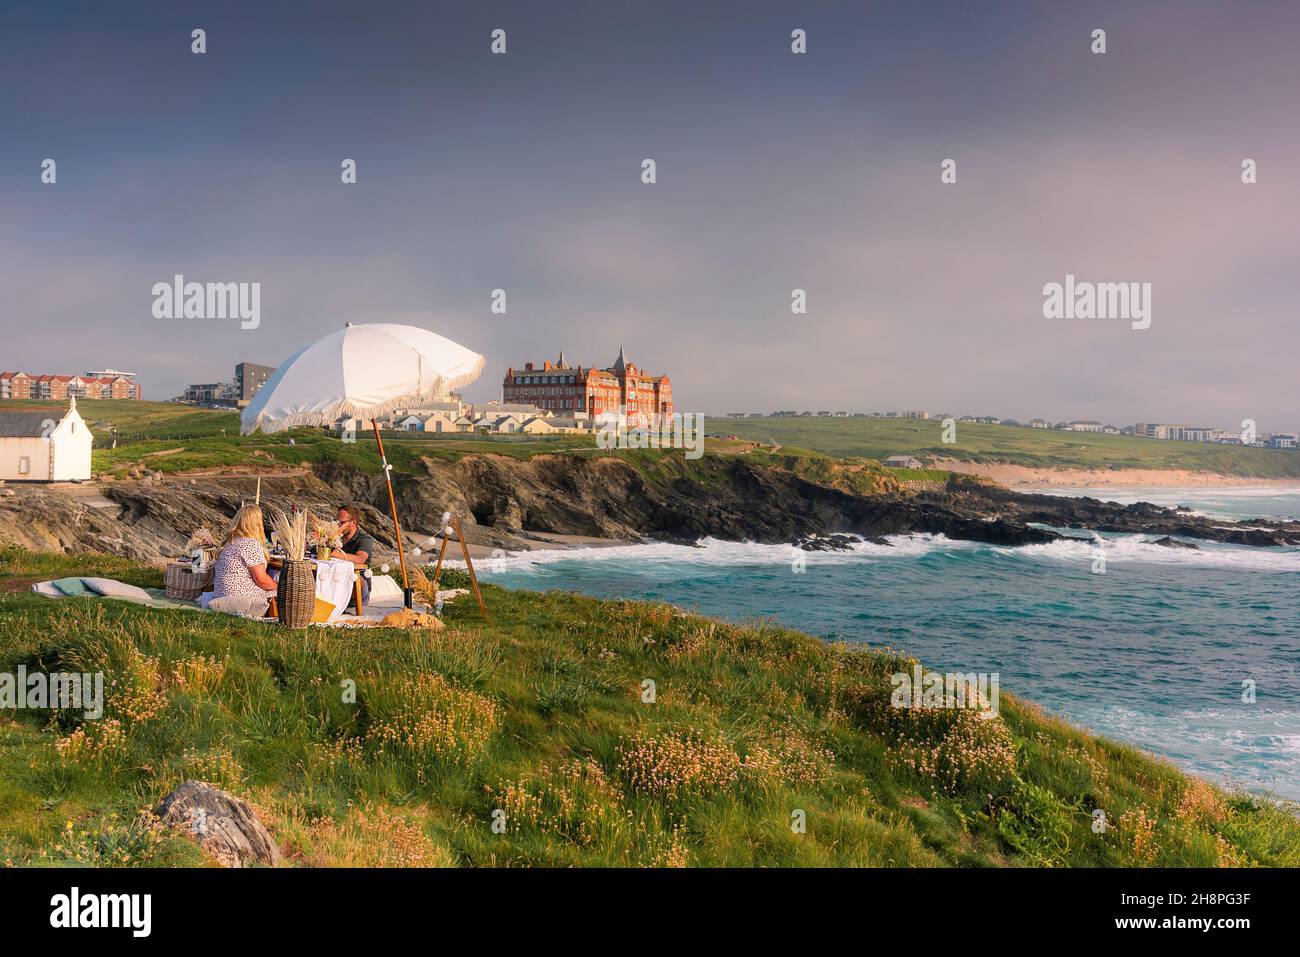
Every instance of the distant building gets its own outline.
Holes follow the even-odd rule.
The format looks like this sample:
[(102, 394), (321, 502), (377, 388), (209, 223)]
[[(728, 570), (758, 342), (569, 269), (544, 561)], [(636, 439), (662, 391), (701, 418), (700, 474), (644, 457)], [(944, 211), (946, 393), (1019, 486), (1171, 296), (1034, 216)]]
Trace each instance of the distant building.
[(93, 440), (91, 431), (77, 411), (76, 400), (73, 396), (66, 412), (56, 419), (57, 413), (50, 410), (15, 412), (0, 412), (0, 481), (85, 481), (91, 479), (91, 451)]
[(205, 406), (216, 406), (225, 394), (227, 383), (203, 383), (187, 385), (182, 399), (187, 403)]
[(519, 424), (517, 431), (529, 434), (551, 434), (561, 430), (548, 418), (540, 417), (532, 417)]
[(1041, 418), (1034, 418), (1029, 423), (1029, 427), (1035, 429), (1050, 429), (1052, 426), (1050, 422)]
[(915, 419), (928, 420), (931, 414), (927, 411), (906, 411), (900, 414), (903, 419)]
[(1069, 423), (1065, 426), (1065, 431), (1082, 432), (1102, 432), (1104, 427), (1101, 423), (1095, 420), (1076, 420)]
[(0, 398), (15, 399), (41, 399), (63, 401), (73, 397), (88, 399), (141, 399), (142, 395), (134, 374), (109, 369), (75, 375), (55, 374), (30, 374), (22, 372), (0, 372)]
[(1300, 444), (1300, 434), (1292, 433), (1275, 432), (1270, 434), (1267, 440), (1267, 446), (1270, 448), (1277, 448), (1296, 449)]
[(886, 457), (883, 461), (883, 465), (890, 468), (905, 468), (916, 469), (923, 468), (923, 464), (919, 460), (912, 456), (899, 454)]
[(601, 369), (569, 366), (563, 350), (554, 364), (546, 360), (540, 369), (530, 362), (521, 369), (509, 368), (503, 382), (503, 403), (528, 403), (555, 414), (576, 418), (591, 418), (606, 412), (626, 415), (629, 420), (637, 422), (647, 421), (649, 416), (673, 413), (673, 403), (670, 381), (668, 375), (651, 375), (627, 360), (622, 347), (611, 367)]
[(277, 368), (246, 362), (235, 364), (233, 381), (226, 382), (188, 384), (185, 390), (175, 401), (210, 407), (225, 408), (244, 408), (275, 372)]
[(241, 362), (235, 365), (235, 376), (234, 383), (236, 387), (237, 400), (241, 407), (245, 405), (255, 396), (257, 392), (275, 372), (277, 368), (248, 362)]

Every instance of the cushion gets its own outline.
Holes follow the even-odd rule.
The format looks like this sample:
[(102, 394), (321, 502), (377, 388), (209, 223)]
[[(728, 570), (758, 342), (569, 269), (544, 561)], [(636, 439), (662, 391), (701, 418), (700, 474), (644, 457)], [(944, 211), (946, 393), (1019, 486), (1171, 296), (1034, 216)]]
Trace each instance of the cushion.
[(63, 592), (56, 587), (53, 581), (36, 582), (31, 586), (31, 590), (36, 593), (47, 597), (58, 598), (63, 597)]
[(401, 604), (404, 600), (404, 594), (391, 575), (374, 574), (370, 581), (370, 593), (368, 604), (388, 604), (394, 602)]
[(51, 583), (62, 595), (71, 596), (87, 596), (88, 590), (80, 577), (68, 577), (55, 580)]
[(81, 580), (85, 586), (92, 591), (105, 597), (121, 598), (136, 601), (148, 601), (152, 597), (142, 588), (108, 578), (86, 577)]

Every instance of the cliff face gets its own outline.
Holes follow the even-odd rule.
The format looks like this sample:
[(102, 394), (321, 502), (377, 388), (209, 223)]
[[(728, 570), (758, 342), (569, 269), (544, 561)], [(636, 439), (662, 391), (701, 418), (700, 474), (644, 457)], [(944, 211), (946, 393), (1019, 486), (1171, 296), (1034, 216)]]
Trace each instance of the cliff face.
[[(845, 532), (870, 537), (919, 532), (1004, 545), (1046, 542), (1061, 536), (1036, 524), (1087, 530), (1145, 532), (1255, 545), (1300, 544), (1300, 523), (1258, 522), (1243, 524), (1215, 522), (1180, 511), (1143, 504), (1126, 507), (1094, 500), (1022, 494), (982, 483), (954, 481), (942, 489), (909, 496), (894, 488), (868, 495), (845, 488), (842, 474), (817, 482), (784, 466), (741, 456), (716, 455), (693, 462), (671, 457), (633, 460), (606, 456), (539, 456), (527, 461), (496, 455), (469, 455), (454, 461), (423, 459), (413, 473), (395, 480), (399, 513), (412, 545), (439, 529), (444, 511), (457, 510), (469, 542), (508, 549), (522, 545), (525, 532), (554, 533), (632, 540), (645, 538), (688, 543), (705, 536), (779, 544)], [(0, 498), (0, 542), (41, 550), (106, 552), (154, 562), (177, 554), (192, 531), (203, 526), (220, 533), (241, 503), (254, 500), (255, 478), (206, 476), (105, 484), (97, 507), (69, 491), (37, 486), (10, 486), (14, 493)], [(365, 525), (385, 550), (394, 545), (383, 480), (337, 464), (325, 464), (308, 474), (262, 478), (262, 504), (286, 508), (293, 504), (330, 516), (342, 501), (361, 506)]]
[(444, 509), (454, 507), (480, 525), (513, 534), (523, 530), (588, 535), (620, 539), (650, 538), (691, 544), (702, 537), (776, 543), (839, 532), (876, 536), (914, 531), (941, 532), (956, 538), (1011, 544), (1052, 540), (1054, 535), (1014, 521), (994, 520), (929, 505), (897, 493), (865, 496), (807, 479), (787, 469), (734, 456), (718, 456), (693, 462), (667, 459), (637, 467), (623, 459), (607, 457), (539, 456), (525, 463), (498, 456), (475, 455), (450, 463), (425, 460), (419, 481), (405, 483), (400, 494), (400, 510), (416, 525), (435, 528)]

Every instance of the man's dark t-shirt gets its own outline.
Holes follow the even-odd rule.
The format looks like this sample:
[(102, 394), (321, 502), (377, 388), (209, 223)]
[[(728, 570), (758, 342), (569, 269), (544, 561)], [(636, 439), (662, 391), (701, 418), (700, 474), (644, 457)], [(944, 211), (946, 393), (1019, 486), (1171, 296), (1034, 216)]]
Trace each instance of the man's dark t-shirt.
[(369, 567), (370, 560), (375, 556), (375, 545), (372, 537), (359, 528), (354, 536), (342, 544), (342, 551), (349, 554), (356, 554), (363, 551), (368, 555), (365, 567)]

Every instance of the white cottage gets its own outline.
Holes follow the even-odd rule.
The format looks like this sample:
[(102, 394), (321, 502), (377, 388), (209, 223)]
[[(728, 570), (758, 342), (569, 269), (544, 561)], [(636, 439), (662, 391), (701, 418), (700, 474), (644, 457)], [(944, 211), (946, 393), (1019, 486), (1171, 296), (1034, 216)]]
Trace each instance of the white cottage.
[(60, 415), (56, 410), (0, 411), (0, 481), (85, 481), (91, 479), (91, 450), (94, 436), (76, 409), (76, 399), (71, 398), (67, 411)]

